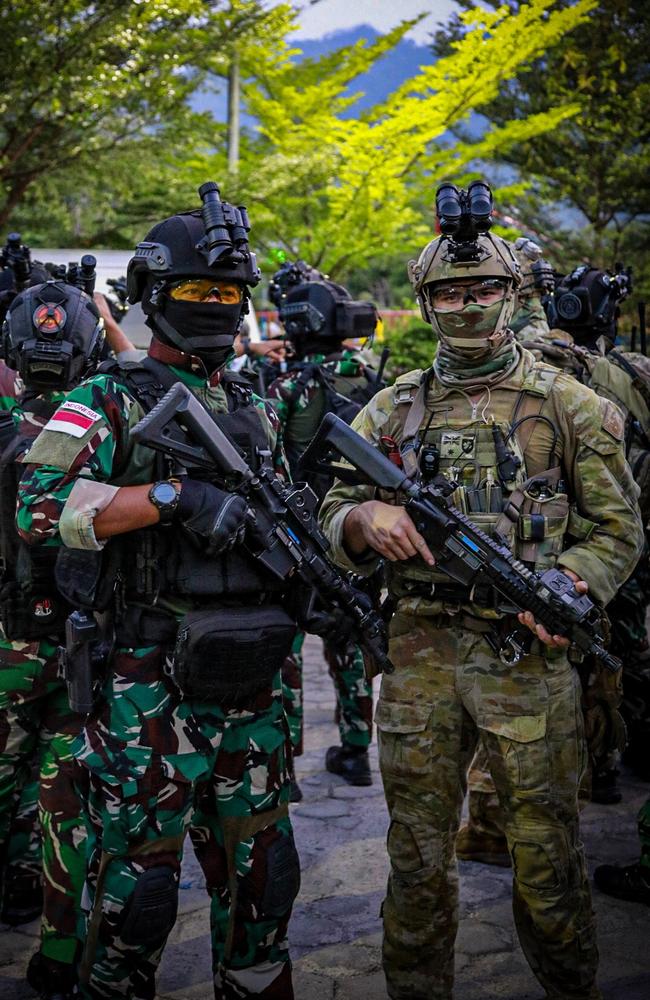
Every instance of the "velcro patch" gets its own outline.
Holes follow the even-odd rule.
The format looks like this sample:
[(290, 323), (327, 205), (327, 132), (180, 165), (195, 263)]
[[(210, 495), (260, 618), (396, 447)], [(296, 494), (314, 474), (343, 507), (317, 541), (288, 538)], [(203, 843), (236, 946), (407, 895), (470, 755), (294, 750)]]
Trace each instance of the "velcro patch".
[(81, 438), (97, 423), (103, 419), (101, 414), (78, 402), (68, 400), (63, 403), (45, 426), (44, 430), (64, 433), (77, 438)]
[(600, 402), (602, 417), (602, 427), (608, 433), (617, 441), (623, 441), (625, 429), (625, 422), (622, 414), (619, 408), (612, 402), (602, 398)]

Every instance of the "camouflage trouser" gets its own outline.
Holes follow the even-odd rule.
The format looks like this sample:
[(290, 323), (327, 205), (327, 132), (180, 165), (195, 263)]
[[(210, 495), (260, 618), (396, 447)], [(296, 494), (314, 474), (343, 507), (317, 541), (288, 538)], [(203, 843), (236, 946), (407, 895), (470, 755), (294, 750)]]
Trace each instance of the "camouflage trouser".
[(285, 761), (287, 733), (278, 672), (275, 684), (238, 709), (223, 710), (216, 703), (182, 700), (163, 672), (164, 647), (117, 650), (103, 708), (87, 725), (78, 750), (90, 774), (89, 811), (94, 840), (89, 866), (86, 906), (90, 913), (82, 972), (81, 995), (87, 998), (125, 997), (151, 1000), (155, 995), (155, 972), (175, 916), (183, 840), (192, 820), (191, 835), (211, 899), (211, 930), (215, 997), (221, 1000), (255, 996), (278, 1000), (293, 998), (286, 931), (300, 871), (288, 815), (288, 784)]
[(43, 890), (44, 894), (41, 951), (46, 958), (69, 964), (74, 963), (78, 945), (77, 926), (81, 892), (85, 874), (85, 828), (81, 816), (81, 807), (75, 783), (83, 774), (71, 752), (71, 745), (80, 728), (81, 720), (70, 711), (65, 687), (57, 677), (55, 646), (49, 641), (27, 643), (9, 642), (3, 639), (0, 643), (0, 836), (6, 837), (10, 827), (12, 806), (20, 794), (21, 783), (30, 776), (32, 761), (37, 755), (41, 778), (39, 803), (43, 848)]
[[(358, 646), (350, 657), (324, 644), (324, 655), (334, 684), (336, 697), (336, 717), (338, 722), (341, 743), (366, 748), (370, 745), (372, 734), (372, 685), (365, 675), (363, 656)], [(302, 649), (304, 642), (304, 633), (298, 632), (294, 641), (292, 652), (283, 665), (282, 672), (283, 698), (289, 726), (290, 738), (294, 757), (303, 754), (303, 666)]]
[(481, 634), (461, 629), (435, 628), (435, 620), (398, 613), (393, 619), (389, 654), (395, 666), (395, 673), (384, 676), (376, 715), (381, 770), (391, 819), (388, 840), (391, 870), (384, 908), (384, 965), (390, 997), (405, 1000), (449, 1000), (453, 986), (453, 955), (458, 916), (458, 893), (454, 846), (466, 784), (466, 774), (480, 734), (486, 748), (500, 804), (514, 874), (513, 907), (520, 942), (533, 971), (551, 998), (590, 1000), (601, 996), (594, 984), (597, 964), (595, 925), (578, 827), (577, 788), (586, 763), (579, 687), (575, 672), (563, 654), (547, 659), (539, 655), (525, 656), (515, 668), (499, 663)]
[[(0, 794), (2, 801), (0, 808), (0, 843), (4, 845), (2, 852), (5, 877), (10, 878), (10, 872), (16, 873), (21, 872), (32, 874), (40, 878), (42, 869), (41, 834), (38, 813), (39, 785), (38, 768), (38, 755), (34, 754), (31, 763), (26, 760), (23, 766), (18, 766), (12, 772), (10, 780), (6, 781), (7, 773), (3, 774), (4, 769), (0, 762)], [(5, 802), (11, 796), (13, 804)]]

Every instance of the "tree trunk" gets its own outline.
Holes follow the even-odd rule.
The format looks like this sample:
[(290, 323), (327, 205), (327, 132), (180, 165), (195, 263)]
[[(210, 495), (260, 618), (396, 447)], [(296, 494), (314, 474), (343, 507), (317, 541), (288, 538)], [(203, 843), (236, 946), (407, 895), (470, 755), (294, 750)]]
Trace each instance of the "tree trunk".
[(231, 60), (228, 77), (228, 150), (227, 161), (229, 174), (233, 175), (237, 173), (239, 160), (240, 116), (240, 85), (239, 62), (238, 54), (234, 52)]

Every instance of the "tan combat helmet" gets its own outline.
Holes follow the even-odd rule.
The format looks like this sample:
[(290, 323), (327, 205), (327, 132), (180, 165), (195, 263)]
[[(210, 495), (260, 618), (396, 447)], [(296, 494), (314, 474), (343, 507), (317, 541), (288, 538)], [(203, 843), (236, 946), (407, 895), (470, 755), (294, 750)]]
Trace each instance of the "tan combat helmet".
[(424, 248), (417, 261), (408, 262), (408, 275), (416, 295), (423, 318), (431, 324), (436, 334), (441, 336), (434, 311), (431, 307), (428, 292), (429, 287), (444, 281), (489, 278), (499, 278), (507, 282), (507, 290), (493, 335), (501, 334), (507, 328), (514, 311), (516, 291), (521, 282), (521, 270), (511, 244), (498, 236), (485, 232), (476, 235), (472, 242), (473, 254), (458, 254), (458, 244), (450, 237), (442, 236), (433, 240)]
[(546, 291), (552, 291), (554, 284), (553, 272), (550, 264), (544, 260), (542, 248), (532, 240), (525, 237), (519, 237), (514, 244), (514, 251), (522, 272), (522, 280), (518, 290), (518, 298), (525, 298), (535, 295), (540, 295)]

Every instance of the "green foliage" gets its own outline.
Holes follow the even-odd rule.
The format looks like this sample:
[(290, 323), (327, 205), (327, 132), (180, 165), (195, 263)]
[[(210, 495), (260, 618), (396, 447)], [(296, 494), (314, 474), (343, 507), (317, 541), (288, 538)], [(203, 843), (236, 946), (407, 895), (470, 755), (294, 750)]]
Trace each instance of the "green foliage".
[(388, 367), (392, 379), (403, 373), (416, 369), (427, 369), (432, 365), (437, 348), (437, 341), (431, 327), (419, 316), (414, 316), (404, 322), (392, 324), (386, 328), (384, 339), (386, 345), (390, 347), (391, 353)]
[[(495, 97), (482, 110), (497, 129), (515, 117), (528, 121), (530, 115), (571, 99), (580, 102), (580, 113), (558, 125), (554, 131), (531, 136), (528, 142), (491, 150), (487, 155), (514, 168), (529, 184), (528, 196), (513, 200), (516, 213), (526, 228), (537, 230), (557, 267), (571, 267), (585, 258), (598, 266), (613, 267), (618, 258), (638, 265), (638, 250), (648, 247), (650, 206), (650, 125), (647, 110), (650, 99), (650, 7), (645, 0), (599, 0), (587, 21), (529, 64), (523, 64), (513, 78), (501, 84)], [(467, 31), (465, 17), (478, 5), (472, 0), (456, 0), (462, 10), (437, 37), (434, 49), (437, 55), (451, 52)], [(643, 265), (637, 276), (639, 291), (650, 294), (649, 275)], [(518, 0), (506, 0), (513, 13), (521, 8)], [(502, 0), (486, 0), (492, 8)]]
[(119, 149), (129, 149), (131, 170), (148, 159), (154, 162), (171, 145), (197, 135), (212, 136), (213, 129), (205, 117), (193, 115), (186, 100), (208, 74), (225, 74), (232, 46), (238, 42), (265, 51), (270, 37), (287, 33), (290, 6), (283, 4), (268, 11), (261, 0), (212, 0), (103, 0), (95, 5), (75, 0), (50, 0), (46, 4), (15, 0), (0, 6), (0, 225), (4, 226), (11, 213), (36, 181), (60, 182), (63, 189), (73, 187), (77, 181), (99, 180), (96, 190), (86, 190), (86, 201), (95, 199), (97, 212), (104, 210), (107, 190), (111, 193), (112, 169), (116, 162), (118, 193), (124, 161), (117, 163)]

